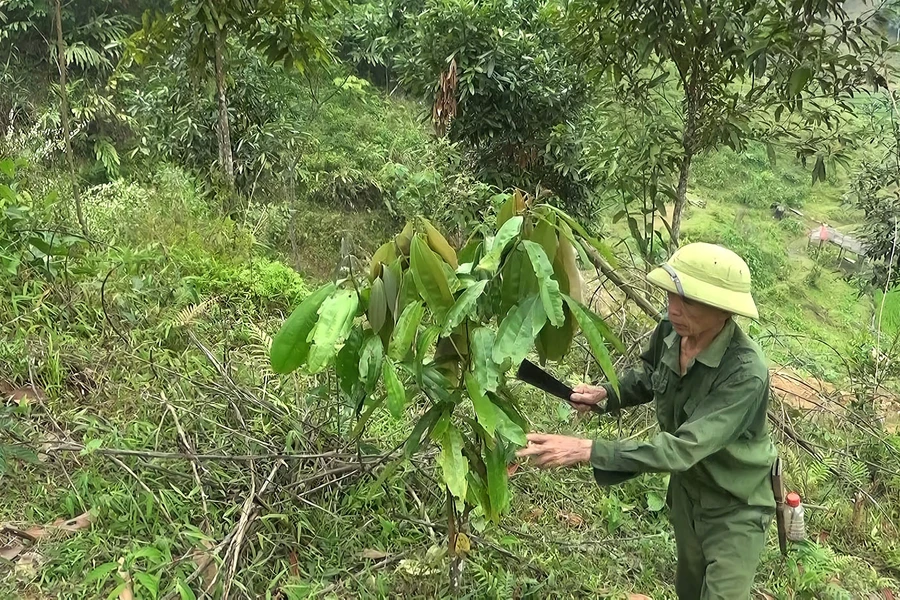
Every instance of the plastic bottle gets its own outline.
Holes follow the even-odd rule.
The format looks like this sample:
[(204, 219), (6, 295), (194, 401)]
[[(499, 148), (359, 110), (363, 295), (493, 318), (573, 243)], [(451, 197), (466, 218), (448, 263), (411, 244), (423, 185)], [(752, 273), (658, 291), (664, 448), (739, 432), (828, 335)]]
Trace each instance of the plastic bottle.
[(802, 541), (806, 539), (806, 532), (804, 510), (799, 494), (792, 492), (787, 495), (787, 511), (786, 520), (787, 524), (786, 531), (788, 539), (794, 542)]

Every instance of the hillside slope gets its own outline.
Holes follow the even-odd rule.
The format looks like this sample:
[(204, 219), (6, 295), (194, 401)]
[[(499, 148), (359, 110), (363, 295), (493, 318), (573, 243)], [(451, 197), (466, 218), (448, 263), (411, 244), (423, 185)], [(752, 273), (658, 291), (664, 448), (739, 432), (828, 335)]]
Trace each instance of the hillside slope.
[[(94, 188), (87, 193), (98, 240), (61, 232), (69, 192), (51, 194), (62, 178), (50, 163), (32, 159), (8, 178), (19, 193), (9, 207), (29, 208), (24, 221), (2, 223), (9, 242), (0, 282), (9, 301), (1, 304), (0, 378), (12, 397), (0, 407), (1, 519), (19, 531), (92, 512), (90, 527), (44, 528), (32, 546), (5, 530), (0, 541), (4, 555), (16, 559), (0, 570), (0, 596), (31, 598), (117, 598), (127, 586), (140, 598), (199, 598), (203, 589), (246, 597), (437, 597), (448, 591), (446, 536), (433, 447), (410, 461), (393, 451), (409, 434), (411, 423), (376, 412), (364, 438), (353, 444), (354, 408), (341, 403), (332, 375), (277, 377), (268, 367), (267, 346), (287, 314), (338, 262), (344, 238), (359, 258), (401, 227), (403, 215), (421, 209), (450, 231), (472, 215), (490, 211), (491, 188), (469, 181), (462, 168), (452, 178), (453, 149), (430, 139), (415, 117), (417, 107), (363, 84), (337, 94), (315, 127), (315, 142), (302, 161), (306, 186), (300, 193), (253, 204), (243, 224), (220, 217), (195, 178), (172, 166), (158, 165), (154, 176)], [(462, 591), (472, 597), (616, 597), (639, 592), (658, 598), (673, 598), (674, 543), (664, 504), (665, 477), (653, 474), (611, 489), (598, 490), (587, 470), (544, 473), (523, 465), (514, 470), (512, 513), (499, 527), (471, 514)], [(855, 336), (867, 328), (873, 307), (824, 262), (819, 272), (803, 244), (805, 224), (772, 221), (768, 207), (774, 196), (793, 194), (805, 214), (838, 222), (839, 183), (812, 190), (795, 170), (771, 171), (755, 150), (745, 155), (713, 154), (698, 165), (695, 192), (707, 205), (690, 209), (686, 237), (724, 242), (745, 255), (753, 268), (765, 321), (749, 331), (765, 343), (772, 360), (847, 386), (835, 353), (793, 336), (819, 337), (841, 353), (853, 353)], [(771, 538), (758, 579), (759, 598), (868, 598), (899, 586), (900, 546), (896, 532), (898, 473), (870, 466), (890, 462), (900, 449), (897, 438), (872, 437), (867, 424), (775, 405), (797, 433), (825, 449), (816, 461), (779, 432), (791, 483), (809, 501), (812, 542), (796, 547), (783, 563)], [(565, 404), (517, 387), (533, 428), (594, 436), (647, 437), (656, 422), (649, 410), (637, 410), (620, 420), (579, 421)], [(578, 355), (553, 368), (573, 382), (593, 368)], [(629, 341), (639, 342), (645, 327), (629, 317), (614, 321)]]

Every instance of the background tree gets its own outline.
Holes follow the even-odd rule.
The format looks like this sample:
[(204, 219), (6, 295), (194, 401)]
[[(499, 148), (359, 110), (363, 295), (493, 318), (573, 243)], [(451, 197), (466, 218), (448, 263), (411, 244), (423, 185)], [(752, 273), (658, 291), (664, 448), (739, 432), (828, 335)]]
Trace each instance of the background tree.
[(71, 132), (69, 124), (69, 108), (67, 92), (67, 69), (66, 48), (63, 36), (62, 23), (61, 0), (55, 0), (55, 15), (57, 47), (57, 55), (59, 72), (60, 104), (60, 116), (63, 132), (66, 154), (70, 173), (75, 209), (78, 222), (84, 235), (89, 235), (88, 226), (84, 214), (75, 165), (75, 161), (71, 143)]
[[(503, 188), (513, 186), (531, 189), (539, 185), (549, 189), (574, 206), (587, 194), (578, 170), (579, 134), (576, 125), (587, 91), (586, 84), (562, 41), (559, 6), (552, 2), (523, 2), (456, 0), (430, 0), (415, 19), (406, 20), (406, 41), (394, 62), (403, 87), (432, 105), (441, 93), (451, 98), (456, 108), (444, 124), (450, 140), (466, 143), (480, 177)], [(451, 65), (456, 77), (445, 78), (442, 92), (442, 75), (450, 75)]]
[(224, 2), (209, 0), (174, 0), (168, 13), (145, 17), (143, 29), (131, 40), (132, 55), (141, 65), (150, 60), (165, 60), (175, 52), (183, 52), (192, 75), (201, 80), (211, 73), (215, 86), (217, 114), (218, 165), (228, 192), (234, 189), (234, 163), (227, 88), (228, 46), (230, 37), (240, 37), (246, 47), (260, 51), (272, 64), (281, 62), (285, 68), (306, 69), (330, 56), (324, 31), (316, 20), (333, 7), (328, 0), (229, 0)]
[(848, 196), (853, 205), (864, 212), (865, 218), (861, 234), (866, 243), (867, 257), (874, 262), (871, 283), (878, 288), (890, 289), (900, 284), (900, 203), (900, 168), (895, 157), (884, 162), (865, 164), (851, 182)]
[[(728, 1), (638, 2), (630, 0), (577, 0), (569, 6), (568, 16), (574, 35), (576, 53), (593, 64), (595, 77), (607, 72), (616, 83), (618, 93), (630, 101), (667, 100), (667, 85), (675, 91), (673, 107), (680, 121), (680, 159), (675, 179), (671, 239), (678, 244), (692, 161), (699, 154), (724, 144), (738, 151), (752, 135), (752, 117), (774, 107), (777, 119), (785, 108), (803, 115), (807, 121), (828, 123), (831, 115), (841, 110), (852, 112), (850, 97), (868, 85), (877, 89), (880, 81), (878, 62), (884, 48), (882, 35), (868, 21), (868, 15), (850, 19), (840, 0), (791, 2), (732, 0)], [(824, 157), (819, 156), (814, 169), (814, 181), (825, 174)]]

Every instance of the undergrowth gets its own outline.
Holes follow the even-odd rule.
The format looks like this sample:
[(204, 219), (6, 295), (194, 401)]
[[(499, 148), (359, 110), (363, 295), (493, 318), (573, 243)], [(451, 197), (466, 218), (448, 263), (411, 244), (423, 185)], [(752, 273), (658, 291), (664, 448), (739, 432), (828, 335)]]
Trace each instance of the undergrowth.
[[(0, 406), (0, 521), (39, 525), (91, 511), (93, 523), (89, 529), (37, 541), (31, 567), (0, 568), (2, 597), (93, 598), (117, 595), (127, 572), (137, 598), (195, 598), (209, 584), (214, 598), (228, 585), (236, 597), (442, 597), (449, 589), (444, 499), (437, 482), (433, 448), (410, 460), (394, 450), (409, 435), (410, 423), (379, 412), (359, 438), (353, 439), (354, 407), (341, 404), (333, 375), (277, 377), (267, 364), (270, 338), (293, 307), (336, 262), (346, 232), (346, 249), (361, 256), (398, 223), (386, 208), (342, 206), (311, 193), (286, 206), (254, 204), (243, 223), (221, 218), (199, 180), (163, 164), (150, 176), (100, 185), (84, 192), (93, 236), (70, 235), (69, 192), (51, 165), (20, 164), (14, 178), (18, 199), (6, 205), (0, 282), (9, 301), (1, 304), (0, 375), (5, 391), (34, 385), (29, 398)], [(461, 592), (466, 597), (621, 597), (630, 592), (673, 598), (675, 541), (666, 516), (664, 475), (647, 475), (614, 488), (598, 489), (588, 469), (542, 472), (521, 464), (512, 477), (512, 512), (499, 526), (470, 518)], [(781, 559), (772, 528), (756, 584), (759, 598), (860, 598), (899, 586), (900, 552), (896, 532), (899, 440), (854, 413), (807, 413), (773, 400), (783, 427), (774, 427), (790, 484), (814, 507), (807, 511), (811, 540)], [(844, 383), (842, 354), (864, 355), (863, 326), (872, 313), (853, 285), (805, 248), (804, 233), (795, 223), (776, 223), (755, 192), (737, 197), (735, 173), (768, 169), (758, 159), (722, 153), (699, 165), (698, 191), (708, 203), (705, 209), (693, 208), (685, 228), (686, 238), (728, 242), (749, 260), (764, 321), (750, 331), (764, 343), (772, 360)], [(482, 211), (492, 191), (476, 186), (457, 206), (444, 202), (447, 192), (469, 185), (438, 167), (452, 160), (453, 148), (433, 147), (417, 158), (397, 150), (354, 166), (389, 192), (400, 212), (430, 206), (450, 231), (461, 210)], [(598, 437), (650, 437), (656, 420), (647, 407), (617, 418), (578, 420), (566, 405), (519, 385), (514, 390), (534, 430)], [(753, 180), (763, 196), (782, 189), (805, 210), (817, 210), (818, 196), (777, 170)], [(335, 124), (330, 161), (353, 161), (354, 142)], [(592, 375), (582, 356), (551, 368), (572, 383)], [(642, 332), (631, 319), (611, 321), (634, 342)], [(815, 287), (805, 280), (821, 264)], [(217, 568), (197, 568), (214, 555)], [(335, 122), (347, 105), (334, 103)], [(812, 444), (802, 450), (791, 433)]]

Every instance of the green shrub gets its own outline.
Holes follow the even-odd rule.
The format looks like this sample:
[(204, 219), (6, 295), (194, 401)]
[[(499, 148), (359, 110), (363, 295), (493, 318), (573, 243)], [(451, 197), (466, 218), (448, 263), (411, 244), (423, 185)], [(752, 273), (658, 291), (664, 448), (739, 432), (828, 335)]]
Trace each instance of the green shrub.
[(727, 148), (698, 157), (694, 171), (696, 182), (726, 200), (754, 208), (767, 208), (775, 203), (797, 208), (801, 207), (808, 198), (811, 187), (805, 173), (802, 178), (800, 169), (778, 165), (774, 167), (770, 164), (765, 148), (762, 144), (752, 144), (740, 155)]
[(806, 233), (807, 229), (805, 225), (798, 219), (791, 217), (786, 217), (779, 221), (779, 226), (785, 231), (793, 235), (801, 235)]
[(875, 303), (876, 317), (879, 319), (878, 324), (883, 332), (889, 336), (896, 336), (900, 330), (900, 288), (896, 288), (885, 294), (880, 290), (875, 291)]

